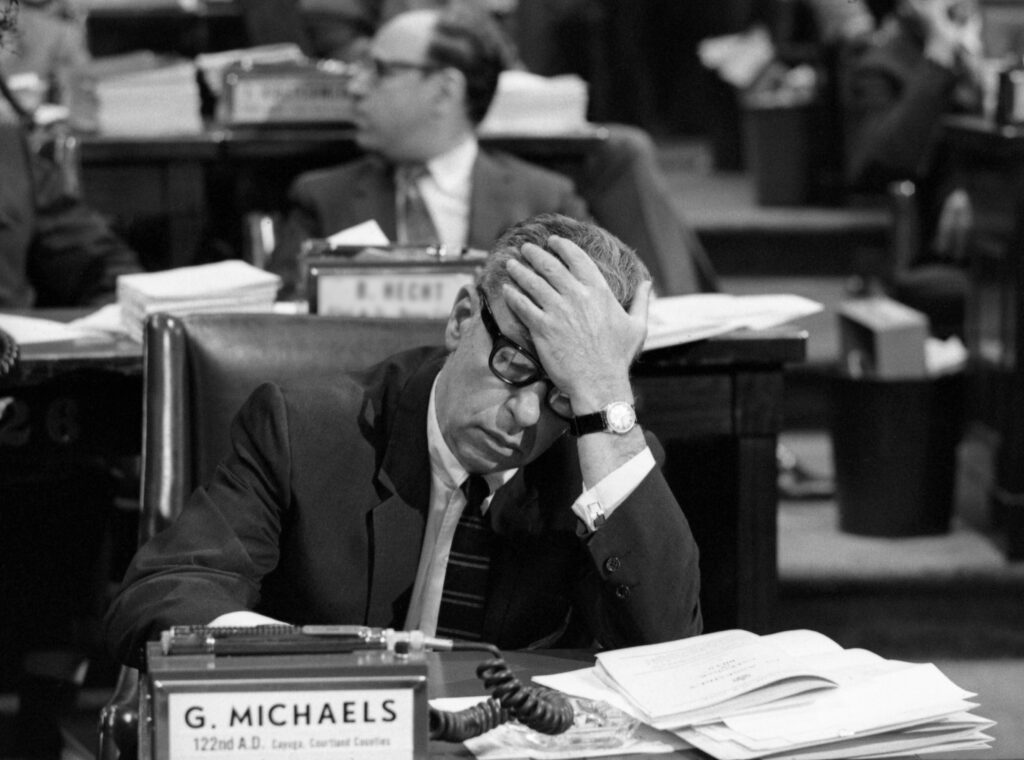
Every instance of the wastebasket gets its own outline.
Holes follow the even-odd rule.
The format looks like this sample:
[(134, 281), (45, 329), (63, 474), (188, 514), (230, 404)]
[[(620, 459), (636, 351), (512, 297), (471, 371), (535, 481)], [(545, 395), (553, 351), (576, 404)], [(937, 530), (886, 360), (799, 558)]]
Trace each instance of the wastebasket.
[(956, 476), (956, 449), (963, 431), (965, 382), (962, 373), (908, 380), (882, 380), (836, 376), (832, 396), (832, 437), (840, 531), (854, 534), (896, 537), (948, 533), (952, 514)]

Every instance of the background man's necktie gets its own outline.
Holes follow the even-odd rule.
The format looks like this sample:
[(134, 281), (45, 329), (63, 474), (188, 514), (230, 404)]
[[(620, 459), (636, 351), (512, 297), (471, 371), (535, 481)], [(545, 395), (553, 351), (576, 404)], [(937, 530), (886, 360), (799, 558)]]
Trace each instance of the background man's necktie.
[(461, 487), (467, 498), (467, 502), (455, 531), (446, 572), (438, 618), (437, 636), (479, 641), (481, 634), (491, 555), (496, 540), (489, 522), (481, 513), (480, 509), (490, 490), (482, 475), (470, 475)]
[(428, 169), (423, 164), (408, 164), (397, 167), (395, 174), (397, 197), (396, 231), (398, 243), (422, 245), (438, 244), (440, 240), (437, 230), (417, 184), (419, 179), (429, 175)]

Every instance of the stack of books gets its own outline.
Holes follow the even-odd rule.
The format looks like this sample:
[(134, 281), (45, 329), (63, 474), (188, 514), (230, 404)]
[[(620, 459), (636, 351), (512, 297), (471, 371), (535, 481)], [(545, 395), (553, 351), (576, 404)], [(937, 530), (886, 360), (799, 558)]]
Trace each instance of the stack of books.
[(201, 312), (250, 311), (271, 311), (282, 281), (279, 276), (262, 270), (240, 260), (229, 260), (217, 263), (185, 267), (158, 272), (123, 275), (117, 279), (117, 299), (120, 306), (123, 325), (131, 336), (141, 341), (144, 322), (151, 313), (164, 312), (180, 315)]
[(833, 760), (986, 749), (993, 739), (983, 731), (994, 723), (971, 712), (978, 705), (968, 700), (975, 695), (956, 686), (932, 664), (888, 660), (864, 649), (844, 649), (823, 634), (805, 630), (794, 630), (762, 636), (741, 630), (728, 630), (672, 642), (601, 652), (594, 667), (535, 679), (542, 684), (581, 697), (608, 702), (653, 727), (667, 731), (718, 760), (790, 760)]

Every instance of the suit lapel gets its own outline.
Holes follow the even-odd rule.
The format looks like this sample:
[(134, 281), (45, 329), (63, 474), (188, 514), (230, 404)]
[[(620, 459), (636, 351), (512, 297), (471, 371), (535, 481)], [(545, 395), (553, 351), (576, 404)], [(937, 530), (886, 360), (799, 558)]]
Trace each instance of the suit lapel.
[(367, 156), (351, 190), (352, 208), (352, 218), (362, 220), (375, 219), (386, 236), (391, 240), (396, 240), (395, 188), (392, 169), (384, 160), (376, 156)]
[(512, 179), (508, 171), (481, 150), (474, 164), (471, 179), (470, 216), (467, 237), (468, 244), (472, 246), (474, 241), (483, 241), (483, 247), (488, 248), (507, 226), (508, 187)]
[(367, 618), (370, 625), (402, 627), (408, 606), (409, 596), (416, 574), (430, 496), (430, 470), (426, 430), (426, 415), (431, 387), (445, 357), (441, 355), (421, 365), (399, 392), (400, 396), (395, 414), (388, 424), (387, 444), (375, 482), (381, 501), (368, 512), (367, 524), (372, 533), (372, 564)]

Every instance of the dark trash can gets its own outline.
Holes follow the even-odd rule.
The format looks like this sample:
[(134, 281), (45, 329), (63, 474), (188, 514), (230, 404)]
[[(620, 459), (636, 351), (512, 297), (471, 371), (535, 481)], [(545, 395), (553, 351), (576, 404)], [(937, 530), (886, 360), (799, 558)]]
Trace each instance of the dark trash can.
[(953, 509), (956, 475), (956, 450), (963, 431), (965, 383), (962, 373), (933, 378), (906, 380), (887, 380), (835, 377), (832, 396), (832, 439), (840, 530), (853, 534), (896, 537), (948, 533)]

